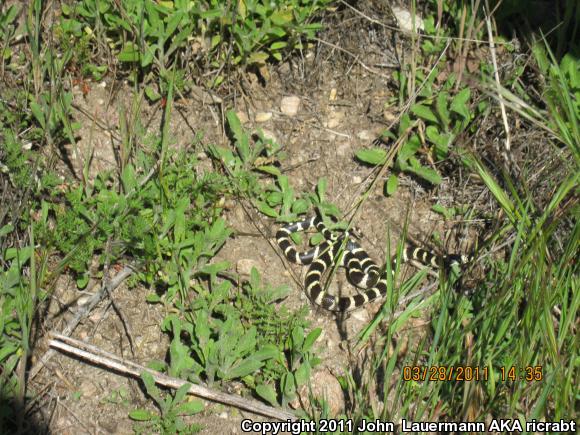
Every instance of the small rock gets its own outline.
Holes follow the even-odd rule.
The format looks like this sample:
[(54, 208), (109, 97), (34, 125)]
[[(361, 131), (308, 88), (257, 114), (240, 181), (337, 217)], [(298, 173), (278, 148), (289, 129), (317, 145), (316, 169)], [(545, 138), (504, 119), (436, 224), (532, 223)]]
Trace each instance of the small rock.
[(417, 15), (415, 15), (414, 20), (414, 29), (413, 26), (413, 19), (410, 12), (407, 10), (396, 6), (392, 6), (391, 9), (397, 21), (399, 28), (404, 31), (411, 32), (418, 30), (424, 30), (424, 24), (422, 19)]
[(357, 136), (358, 138), (363, 141), (368, 142), (372, 141), (375, 137), (370, 131), (366, 130), (363, 130), (359, 132), (358, 131)]
[(250, 275), (252, 269), (254, 266), (257, 270), (258, 269), (256, 260), (251, 259), (240, 259), (237, 263), (236, 268), (237, 272), (242, 275)]
[(383, 117), (387, 122), (391, 122), (395, 120), (397, 116), (391, 109), (392, 108), (385, 108), (383, 111)]
[(77, 306), (81, 307), (87, 305), (93, 296), (92, 294), (84, 294), (78, 298), (76, 302), (77, 302)]
[(291, 117), (295, 116), (298, 112), (299, 107), (301, 102), (300, 97), (295, 96), (282, 97), (280, 108), (282, 113), (286, 115)]
[(247, 116), (246, 112), (242, 111), (238, 111), (237, 113), (236, 111), (236, 115), (240, 121), (241, 124), (246, 124), (249, 120), (248, 116)]
[(272, 118), (272, 113), (270, 112), (258, 112), (255, 117), (255, 121), (259, 123), (263, 123), (266, 122)]
[(332, 88), (330, 91), (329, 97), (329, 101), (336, 101), (337, 97), (337, 90), (336, 88)]
[(353, 176), (352, 180), (354, 184), (360, 184), (362, 182), (362, 178), (359, 176)]
[(219, 418), (224, 419), (228, 419), (228, 413), (224, 411), (224, 412), (219, 413), (218, 416)]
[(345, 113), (343, 112), (336, 112), (332, 111), (329, 115), (328, 119), (326, 123), (326, 127), (332, 129), (340, 125), (345, 117)]

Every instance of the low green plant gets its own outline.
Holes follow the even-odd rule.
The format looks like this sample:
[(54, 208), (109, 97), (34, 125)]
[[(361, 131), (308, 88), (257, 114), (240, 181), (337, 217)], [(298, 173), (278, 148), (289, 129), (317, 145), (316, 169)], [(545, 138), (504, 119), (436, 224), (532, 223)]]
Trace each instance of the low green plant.
[[(394, 76), (398, 83), (398, 96), (387, 103), (400, 105), (405, 110), (399, 121), (396, 133), (388, 130), (382, 133), (382, 137), (374, 148), (358, 150), (355, 155), (360, 162), (372, 165), (382, 165), (386, 163), (387, 153), (383, 146), (387, 141), (397, 139), (401, 141), (392, 168), (392, 173), (384, 185), (384, 195), (392, 195), (397, 191), (399, 174), (408, 173), (435, 186), (441, 183), (441, 176), (437, 168), (438, 164), (449, 158), (453, 143), (459, 135), (469, 129), (471, 122), (487, 110), (488, 105), (484, 100), (474, 104), (470, 88), (458, 82), (457, 74), (446, 72), (452, 51), (456, 53), (456, 57), (461, 55), (462, 41), (454, 41), (456, 46), (449, 50), (446, 36), (450, 36), (449, 29), (436, 28), (434, 16), (430, 15), (424, 19), (424, 35), (419, 44), (418, 55), (413, 58), (417, 62), (431, 64), (427, 73), (422, 65), (412, 64), (404, 65), (400, 71), (396, 71)], [(452, 2), (437, 2), (446, 13), (457, 13), (462, 10), (469, 10), (468, 14), (471, 18), (473, 13), (467, 4), (456, 5)], [(481, 74), (487, 76), (486, 63), (480, 63)], [(429, 161), (429, 166), (425, 166), (425, 160)]]
[(5, 7), (3, 5), (0, 9), (0, 64), (4, 66), (4, 62), (9, 61), (13, 53), (9, 43), (12, 37), (14, 36), (16, 28), (16, 21), (21, 9), (20, 5), (16, 4)]
[(558, 134), (559, 138), (573, 154), (576, 165), (580, 165), (580, 75), (578, 71), (580, 67), (580, 60), (570, 54), (565, 55), (558, 63), (547, 44), (538, 43), (533, 48), (534, 56), (546, 80), (546, 85), (543, 99), (547, 106), (549, 127)]
[(241, 292), (233, 292), (228, 280), (216, 281), (216, 273), (228, 265), (204, 269), (201, 274), (210, 273), (211, 293), (199, 286), (195, 286), (198, 296), (183, 316), (169, 315), (164, 320), (162, 328), (172, 336), (169, 355), (169, 363), (155, 363), (154, 368), (166, 369), (170, 375), (196, 382), (212, 383), (240, 380), (261, 397), (271, 402), (285, 404), (294, 399), (298, 387), (308, 381), (311, 370), (319, 361), (312, 353), (312, 347), (321, 330), (314, 330), (305, 341), (303, 328), (307, 326), (304, 309), (293, 314), (283, 307), (276, 309), (271, 303), (287, 296), (287, 286), (275, 288), (262, 285), (258, 272), (253, 268), (249, 281), (245, 283)]
[[(24, 371), (20, 365), (22, 359), (26, 360), (30, 353), (30, 336), (36, 302), (44, 296), (38, 293), (35, 285), (36, 273), (32, 246), (26, 246), (21, 248), (8, 248), (0, 253), (0, 263), (2, 267), (0, 271), (0, 365), (2, 369), (0, 375), (0, 397), (5, 398), (0, 405), (0, 427), (8, 430), (17, 426), (16, 417), (10, 412), (10, 408), (21, 406), (24, 401), (26, 389)], [(15, 229), (10, 225), (6, 225), (0, 229), (0, 242)], [(24, 276), (23, 270), (30, 270), (32, 278), (27, 280)]]
[(224, 167), (231, 182), (233, 193), (246, 196), (252, 198), (256, 197), (263, 188), (258, 182), (257, 173), (267, 174), (277, 176), (281, 175), (279, 169), (271, 162), (276, 159), (280, 152), (281, 146), (270, 139), (265, 137), (260, 130), (251, 135), (243, 128), (239, 119), (234, 111), (230, 110), (226, 114), (227, 124), (231, 137), (234, 149), (213, 145), (208, 146), (209, 155)]
[[(186, 85), (184, 64), (191, 64), (190, 70), (196, 66), (219, 68), (226, 61), (229, 67), (237, 65), (247, 66), (264, 65), (267, 60), (281, 60), (284, 54), (303, 47), (303, 40), (311, 40), (322, 25), (312, 21), (316, 13), (326, 7), (328, 0), (281, 0), (274, 2), (251, 0), (235, 3), (213, 0), (193, 3), (183, 0), (164, 2), (125, 0), (118, 2), (111, 0), (83, 0), (72, 5), (63, 3), (60, 27), (62, 37), (85, 40), (98, 47), (98, 41), (106, 41), (111, 53), (119, 63), (137, 67), (132, 74), (134, 80), (155, 76), (160, 79), (160, 94), (151, 87), (146, 90), (148, 97), (156, 99), (165, 92), (170, 81), (175, 82), (178, 89), (183, 90)], [(219, 85), (225, 78), (224, 74), (215, 75), (207, 84), (214, 86)], [(173, 66), (180, 66), (175, 75), (170, 72)]]
[(189, 434), (199, 432), (203, 426), (194, 423), (188, 424), (183, 421), (182, 417), (195, 415), (204, 409), (204, 404), (199, 400), (187, 400), (186, 395), (189, 389), (189, 384), (185, 384), (178, 389), (175, 393), (169, 393), (163, 394), (155, 384), (153, 376), (147, 372), (141, 373), (141, 379), (149, 396), (154, 400), (160, 411), (160, 415), (144, 409), (140, 409), (134, 410), (129, 413), (130, 418), (137, 421), (142, 422), (142, 425), (136, 426), (135, 429), (137, 433), (151, 433), (151, 431), (168, 435), (173, 434)]
[[(457, 136), (468, 128), (470, 122), (485, 109), (487, 105), (481, 104), (474, 112), (470, 107), (470, 88), (464, 88), (454, 95), (452, 89), (455, 84), (455, 78), (452, 74), (439, 90), (432, 84), (438, 68), (434, 68), (434, 72), (426, 78), (417, 72), (417, 77), (422, 79), (422, 89), (417, 98), (417, 102), (411, 106), (409, 112), (402, 115), (398, 127), (398, 131), (396, 135), (389, 131), (382, 132), (383, 142), (388, 138), (394, 140), (401, 137), (402, 142), (393, 165), (393, 172), (385, 183), (384, 188), (385, 195), (392, 195), (396, 190), (398, 185), (397, 178), (400, 173), (409, 173), (434, 185), (441, 184), (441, 177), (438, 171), (432, 167), (426, 167), (421, 162), (420, 155), (422, 150), (427, 152), (431, 162), (441, 162), (449, 157), (451, 145)], [(364, 163), (372, 165), (381, 165), (386, 163), (388, 152), (382, 147), (377, 146), (372, 148), (358, 150), (355, 155), (358, 160)]]
[[(158, 208), (163, 189), (157, 178), (145, 178), (144, 182), (139, 179), (132, 165), (127, 165), (121, 175), (122, 193), (117, 192), (110, 173), (100, 173), (92, 186), (78, 186), (71, 189), (64, 195), (68, 208), (57, 203), (44, 202), (44, 219), (38, 223), (39, 237), (47, 249), (55, 249), (66, 257), (63, 266), (68, 267), (76, 274), (78, 287), (84, 287), (88, 281), (90, 260), (98, 254), (100, 264), (115, 262), (124, 255), (144, 263), (144, 268), (139, 274), (140, 279), (165, 289), (167, 298), (173, 299), (176, 294), (184, 294), (189, 285), (189, 275), (200, 259), (213, 256), (228, 237), (229, 231), (219, 217), (220, 209), (217, 205), (223, 186), (221, 179), (213, 174), (198, 177), (192, 168), (197, 160), (193, 155), (182, 152), (170, 156), (170, 162), (164, 173), (164, 181), (173, 187), (165, 192), (165, 208)], [(142, 164), (147, 167), (152, 164), (142, 155)], [(49, 216), (55, 219), (56, 227), (51, 229)], [(111, 249), (105, 249), (108, 241), (113, 241)], [(160, 300), (153, 295), (149, 299), (155, 301)]]

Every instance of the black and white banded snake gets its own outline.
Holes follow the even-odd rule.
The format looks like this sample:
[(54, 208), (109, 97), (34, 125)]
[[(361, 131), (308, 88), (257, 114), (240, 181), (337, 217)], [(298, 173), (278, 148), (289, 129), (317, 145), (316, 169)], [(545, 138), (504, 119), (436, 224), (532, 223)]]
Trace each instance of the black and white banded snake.
[[(345, 232), (335, 235), (326, 226), (320, 216), (316, 215), (298, 222), (291, 223), (278, 229), (276, 236), (277, 243), (286, 257), (292, 262), (303, 265), (310, 265), (305, 278), (305, 290), (311, 301), (329, 311), (346, 312), (359, 308), (371, 301), (384, 297), (387, 291), (387, 277), (386, 272), (381, 273), (381, 269), (370, 257), (364, 249)], [(402, 262), (415, 260), (425, 265), (437, 268), (441, 267), (450, 268), (454, 265), (462, 265), (471, 261), (470, 257), (463, 255), (454, 255), (438, 256), (428, 251), (408, 244), (402, 251)], [(345, 267), (348, 278), (351, 284), (363, 290), (354, 296), (337, 297), (328, 293), (324, 288), (321, 281), (325, 271), (335, 265)], [(324, 241), (314, 248), (305, 252), (298, 252), (295, 247), (290, 237), (294, 233), (308, 230), (314, 228), (324, 236)], [(393, 259), (393, 274), (396, 266), (396, 259)]]

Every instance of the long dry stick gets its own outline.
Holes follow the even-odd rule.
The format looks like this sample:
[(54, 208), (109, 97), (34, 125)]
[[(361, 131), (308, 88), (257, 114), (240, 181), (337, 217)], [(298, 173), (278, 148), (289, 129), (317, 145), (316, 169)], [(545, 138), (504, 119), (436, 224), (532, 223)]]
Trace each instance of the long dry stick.
[(49, 341), (49, 345), (53, 348), (78, 357), (97, 365), (108, 368), (118, 373), (129, 375), (138, 379), (144, 371), (151, 374), (158, 385), (177, 389), (186, 384), (190, 385), (188, 392), (193, 395), (213, 401), (229, 405), (268, 417), (275, 418), (284, 421), (297, 419), (295, 415), (288, 411), (271, 407), (255, 400), (225, 393), (187, 382), (181, 379), (171, 377), (164, 374), (124, 359), (84, 342), (59, 334), (53, 334), (54, 339)]

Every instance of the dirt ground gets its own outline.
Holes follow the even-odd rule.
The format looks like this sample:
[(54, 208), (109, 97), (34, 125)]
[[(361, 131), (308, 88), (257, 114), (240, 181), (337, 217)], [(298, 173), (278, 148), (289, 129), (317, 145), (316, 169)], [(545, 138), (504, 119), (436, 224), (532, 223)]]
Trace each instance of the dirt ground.
[[(248, 129), (261, 128), (283, 145), (288, 157), (281, 166), (296, 192), (312, 192), (320, 176), (328, 179), (328, 198), (346, 212), (367, 187), (372, 169), (354, 161), (354, 151), (366, 146), (397, 118), (398, 113), (383, 107), (386, 101), (397, 94), (392, 75), (401, 54), (406, 48), (393, 31), (372, 24), (348, 9), (331, 22), (315, 47), (268, 70), (268, 74), (245, 73), (231, 94), (222, 96), (223, 104), (211, 104), (200, 95), (188, 95), (177, 101), (172, 121), (174, 147), (190, 147), (197, 133), (203, 134), (202, 144), (228, 144), (222, 129), (223, 110), (233, 106)], [(135, 408), (153, 408), (136, 381), (57, 353), (29, 385), (36, 391), (48, 390), (52, 400), (43, 406), (43, 418), (53, 434), (131, 434), (134, 423), (126, 415)], [(311, 324), (324, 330), (319, 342), (323, 362), (313, 380), (315, 389), (337, 391), (338, 386), (333, 375), (339, 375), (354, 364), (361, 364), (361, 356), (352, 354), (352, 340), (378, 310), (381, 302), (370, 304), (342, 319), (312, 306), (291, 276), (303, 277), (305, 269), (284, 262), (270, 237), (238, 236), (229, 239), (215, 261), (227, 260), (242, 273), (244, 261), (258, 268), (264, 280), (275, 285), (289, 283), (295, 290), (283, 303), (292, 308), (309, 304)], [(386, 258), (387, 234), (390, 230), (392, 251), (400, 237), (405, 221), (409, 222), (408, 237), (420, 243), (426, 243), (433, 232), (438, 231), (448, 242), (449, 251), (466, 252), (470, 246), (465, 227), (461, 222), (446, 221), (430, 209), (437, 202), (450, 206), (461, 202), (461, 192), (457, 188), (459, 181), (446, 179), (435, 191), (404, 175), (395, 196), (387, 198), (382, 194), (382, 182), (378, 183), (354, 221), (364, 235), (363, 244), (375, 260), (382, 264)], [(146, 287), (128, 288), (124, 283), (113, 294), (115, 305), (103, 301), (74, 332), (74, 337), (141, 364), (153, 359), (164, 360), (168, 339), (158, 328), (165, 314), (162, 306), (145, 303)], [(91, 174), (116, 166), (110, 137), (118, 125), (122, 110), (128, 110), (132, 97), (129, 86), (106, 81), (92, 84), (87, 95), (75, 87), (75, 104), (84, 110), (75, 114), (84, 127), (80, 132), (80, 151), (68, 150), (72, 166), (80, 173), (84, 155), (90, 147), (95, 148)], [(240, 421), (244, 418), (260, 418), (232, 408), (206, 402), (206, 410), (194, 418), (204, 427), (201, 434), (240, 433)], [(78, 292), (74, 283), (62, 278), (52, 298), (46, 330), (60, 331), (73, 314), (84, 293)], [(272, 237), (276, 228), (274, 222), (243, 207), (243, 203), (234, 203), (224, 216), (236, 232), (258, 234), (258, 228)], [(162, 107), (142, 105), (142, 119), (150, 120), (146, 127), (151, 131), (158, 128)], [(299, 97), (300, 104), (297, 114), (291, 117), (283, 113), (282, 99), (289, 96)], [(418, 319), (412, 334), (422, 336), (430, 331), (428, 318)], [(364, 2), (358, 7), (373, 8), (367, 11), (391, 23), (388, 13)], [(44, 338), (35, 352), (33, 363), (47, 350)], [(339, 411), (343, 405), (339, 393), (333, 405)], [(202, 163), (209, 171), (211, 162), (201, 154)], [(344, 285), (344, 277), (339, 273), (338, 286)], [(128, 336), (133, 339), (134, 349), (129, 345)], [(204, 153), (203, 146), (193, 152)]]

